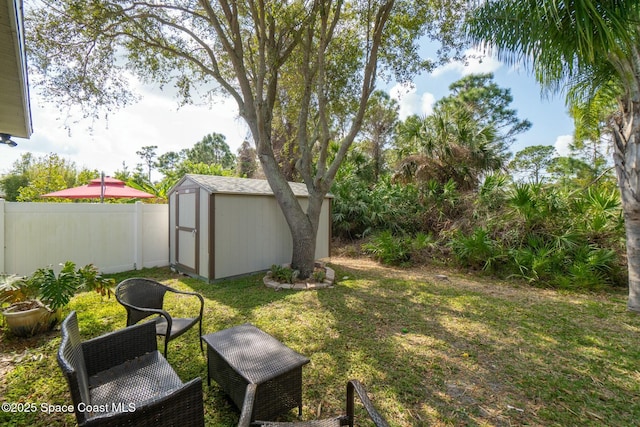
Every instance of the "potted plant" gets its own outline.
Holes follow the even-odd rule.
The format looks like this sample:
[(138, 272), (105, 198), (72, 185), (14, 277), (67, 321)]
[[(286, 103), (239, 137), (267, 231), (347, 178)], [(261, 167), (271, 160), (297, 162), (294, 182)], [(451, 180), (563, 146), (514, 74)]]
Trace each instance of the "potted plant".
[(25, 277), (14, 275), (0, 275), (0, 300), (3, 304), (8, 303), (9, 305), (2, 313), (9, 329), (14, 335), (21, 336), (30, 336), (43, 331), (48, 330), (55, 324), (55, 318), (51, 309), (45, 306), (39, 298), (39, 289)]
[(74, 262), (68, 261), (62, 265), (60, 273), (56, 274), (51, 266), (36, 270), (31, 276), (23, 277), (12, 275), (0, 276), (0, 302), (11, 304), (3, 312), (7, 325), (13, 334), (19, 336), (30, 336), (50, 329), (56, 324), (60, 317), (60, 309), (66, 305), (79, 289), (94, 290), (102, 295), (110, 295), (114, 280), (102, 277), (96, 267), (90, 264), (77, 270)]

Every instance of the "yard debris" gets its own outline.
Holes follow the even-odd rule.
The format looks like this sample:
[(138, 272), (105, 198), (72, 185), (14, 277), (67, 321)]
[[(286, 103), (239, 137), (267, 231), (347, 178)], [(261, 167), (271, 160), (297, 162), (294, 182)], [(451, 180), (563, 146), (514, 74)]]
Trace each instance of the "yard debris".
[(441, 281), (450, 281), (448, 277), (448, 276), (441, 274), (436, 274), (438, 275), (434, 275), (434, 278)]
[(524, 413), (524, 409), (518, 408), (511, 405), (507, 405), (507, 409), (512, 410), (514, 410), (518, 412)]

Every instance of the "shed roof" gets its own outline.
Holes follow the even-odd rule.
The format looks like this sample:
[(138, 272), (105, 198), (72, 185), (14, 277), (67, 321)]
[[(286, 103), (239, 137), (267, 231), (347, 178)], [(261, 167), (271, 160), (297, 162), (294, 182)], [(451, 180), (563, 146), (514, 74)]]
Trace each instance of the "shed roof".
[[(268, 181), (264, 180), (232, 177), (191, 174), (187, 174), (174, 188), (178, 186), (188, 179), (211, 193), (235, 194), (254, 195), (274, 195)], [(309, 195), (306, 184), (302, 183), (288, 182), (296, 196), (305, 197)], [(332, 197), (328, 194), (327, 197)]]

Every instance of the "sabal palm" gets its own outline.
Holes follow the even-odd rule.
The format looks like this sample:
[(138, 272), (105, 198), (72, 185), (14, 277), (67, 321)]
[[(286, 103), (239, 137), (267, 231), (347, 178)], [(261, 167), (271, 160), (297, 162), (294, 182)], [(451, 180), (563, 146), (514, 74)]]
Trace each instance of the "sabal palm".
[(481, 125), (465, 110), (453, 111), (442, 109), (423, 119), (413, 118), (400, 128), (400, 136), (415, 150), (413, 154), (404, 158), (400, 161), (398, 169), (401, 174), (412, 174), (411, 178), (424, 182), (433, 179), (442, 184), (450, 180), (454, 180), (460, 189), (476, 188), (481, 174), (498, 170), (504, 166), (505, 159), (498, 146), (495, 128)]
[(531, 63), (537, 79), (547, 89), (553, 91), (568, 90), (568, 103), (575, 104), (579, 101), (589, 101), (605, 94), (616, 99), (618, 108), (608, 121), (614, 140), (614, 159), (625, 217), (629, 275), (629, 293), (628, 308), (640, 312), (640, 3), (636, 0), (623, 0), (566, 2), (559, 0), (507, 0), (485, 2), (475, 12), (469, 22), (468, 33), (472, 40), (485, 47), (497, 51), (499, 57), (512, 63), (521, 62)]

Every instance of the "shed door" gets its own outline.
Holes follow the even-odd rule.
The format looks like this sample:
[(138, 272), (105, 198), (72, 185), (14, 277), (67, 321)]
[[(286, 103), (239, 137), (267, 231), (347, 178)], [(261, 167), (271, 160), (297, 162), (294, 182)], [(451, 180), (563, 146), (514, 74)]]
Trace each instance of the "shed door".
[(199, 225), (200, 220), (199, 210), (200, 188), (183, 188), (178, 190), (176, 196), (176, 228), (176, 263), (180, 269), (195, 274), (199, 274)]

